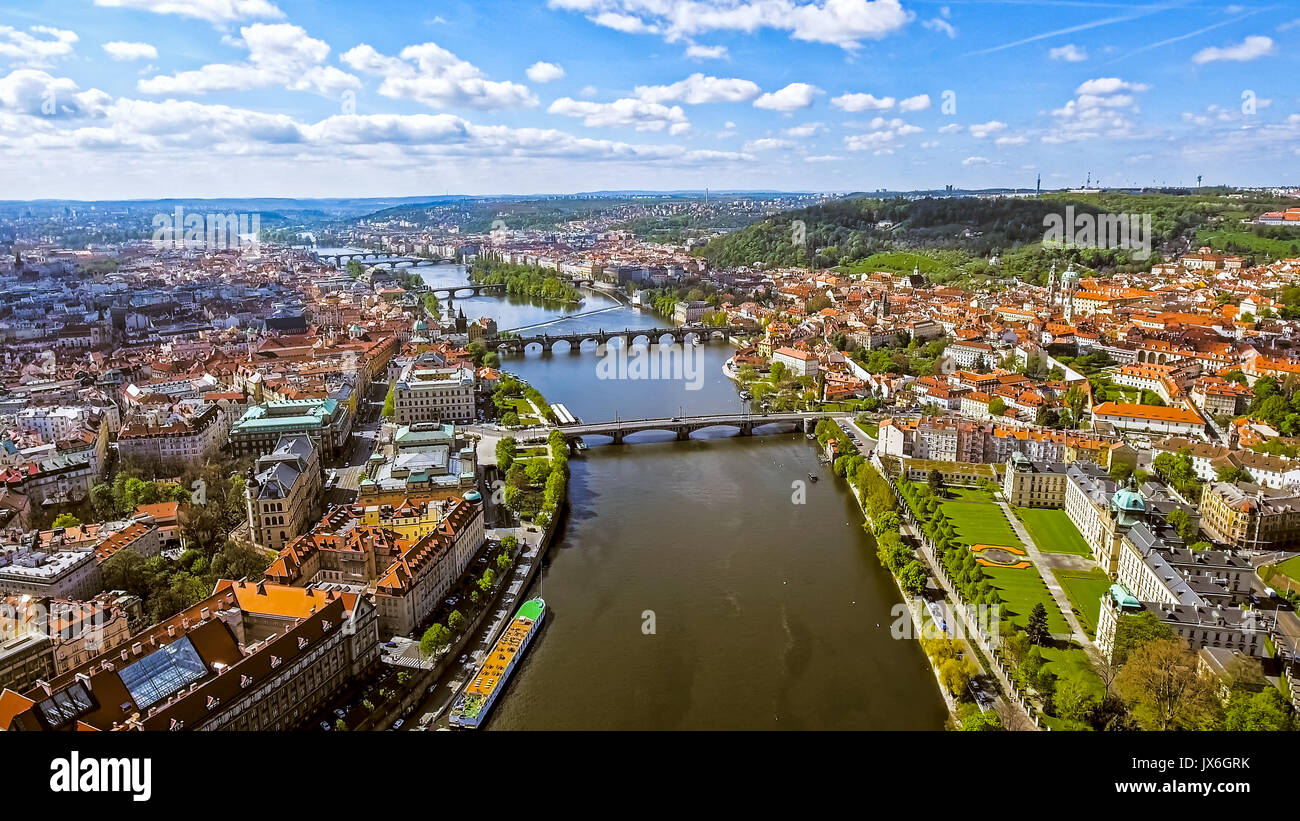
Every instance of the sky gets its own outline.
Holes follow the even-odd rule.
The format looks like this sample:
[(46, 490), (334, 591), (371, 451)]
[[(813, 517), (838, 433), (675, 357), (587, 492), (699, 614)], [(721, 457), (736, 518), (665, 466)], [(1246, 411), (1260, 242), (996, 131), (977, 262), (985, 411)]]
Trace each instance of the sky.
[(392, 196), (572, 193), (608, 189), (854, 191), (1000, 187), (1043, 188), (1169, 184), (1279, 185), (1300, 183), (1300, 1), (1235, 4), (1188, 0), (1142, 3), (1076, 0), (481, 0), (477, 2), (378, 0), (0, 0), (0, 199), (246, 196)]

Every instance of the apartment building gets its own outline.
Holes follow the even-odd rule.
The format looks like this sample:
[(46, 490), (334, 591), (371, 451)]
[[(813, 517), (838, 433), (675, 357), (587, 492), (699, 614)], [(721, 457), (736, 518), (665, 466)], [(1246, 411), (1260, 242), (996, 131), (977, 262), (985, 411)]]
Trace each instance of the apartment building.
[(788, 373), (796, 377), (815, 376), (819, 370), (819, 363), (816, 355), (809, 352), (782, 346), (772, 352), (771, 359), (772, 363), (781, 363)]
[(258, 546), (276, 551), (303, 533), (319, 513), (321, 501), (321, 473), (319, 452), (308, 435), (281, 436), (273, 451), (259, 458), (246, 485), (247, 512), (251, 539)]
[(1205, 421), (1195, 412), (1186, 408), (1106, 402), (1094, 406), (1092, 413), (1094, 424), (1099, 422), (1108, 423), (1117, 429), (1168, 435), (1204, 436)]
[(482, 505), (465, 499), (442, 501), (426, 500), (394, 506), (354, 506), (334, 509), (312, 531), (283, 548), (266, 573), (268, 580), (287, 585), (344, 585), (374, 595), (381, 631), (386, 635), (406, 635), (422, 623), (462, 576), (485, 540)]
[(1295, 489), (1274, 489), (1248, 483), (1211, 482), (1204, 487), (1200, 502), (1201, 528), (1216, 541), (1236, 549), (1276, 550), (1289, 548), (1300, 542), (1300, 493)]
[(1274, 616), (1268, 611), (1212, 605), (1141, 601), (1121, 584), (1115, 583), (1102, 597), (1095, 643), (1106, 661), (1114, 661), (1114, 639), (1120, 618), (1148, 612), (1171, 629), (1195, 651), (1208, 647), (1232, 650), (1260, 659), (1267, 655), (1267, 641), (1275, 626)]
[(126, 461), (153, 459), (168, 464), (200, 462), (226, 444), (232, 421), (221, 405), (212, 402), (190, 417), (167, 412), (163, 414), (139, 413), (130, 416), (119, 432), (117, 442), (120, 457)]

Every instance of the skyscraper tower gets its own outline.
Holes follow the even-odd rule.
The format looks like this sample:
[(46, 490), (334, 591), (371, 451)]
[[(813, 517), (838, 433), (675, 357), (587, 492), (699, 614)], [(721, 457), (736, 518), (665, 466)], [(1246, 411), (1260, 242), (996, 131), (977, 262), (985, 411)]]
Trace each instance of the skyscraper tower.
[(1037, 175), (1036, 186), (1036, 195), (1041, 195), (1041, 173)]
[(1051, 310), (1055, 306), (1057, 299), (1057, 287), (1056, 266), (1054, 261), (1050, 268), (1048, 287), (1048, 303), (1049, 315)]

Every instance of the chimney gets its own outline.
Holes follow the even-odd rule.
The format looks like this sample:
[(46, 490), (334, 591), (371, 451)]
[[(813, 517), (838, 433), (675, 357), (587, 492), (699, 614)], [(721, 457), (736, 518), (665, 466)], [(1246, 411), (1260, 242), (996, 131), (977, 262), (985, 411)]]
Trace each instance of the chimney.
[(141, 642), (136, 642), (131, 645), (131, 655), (137, 655), (141, 654), (143, 650), (143, 646)]

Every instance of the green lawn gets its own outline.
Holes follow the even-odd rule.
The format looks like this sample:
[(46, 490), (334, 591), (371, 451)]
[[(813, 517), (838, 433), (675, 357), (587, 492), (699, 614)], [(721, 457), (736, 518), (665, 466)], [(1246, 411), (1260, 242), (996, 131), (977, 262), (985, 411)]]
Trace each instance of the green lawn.
[[(957, 539), (971, 545), (978, 544), (1023, 547), (1000, 507), (987, 500), (987, 494), (979, 490), (952, 490), (958, 499), (941, 502), (941, 510), (951, 521), (956, 533)], [(987, 501), (965, 501), (961, 499), (983, 499)]]
[(1069, 520), (1064, 510), (1041, 508), (1014, 508), (1037, 547), (1044, 552), (1065, 553), (1090, 557), (1091, 552), (1081, 535)]
[(1073, 607), (1077, 613), (1082, 626), (1091, 638), (1094, 635), (1099, 614), (1101, 596), (1108, 590), (1112, 583), (1108, 576), (1101, 570), (1080, 571), (1055, 568), (1052, 572), (1065, 591)]
[(1028, 617), (1035, 604), (1042, 602), (1048, 617), (1048, 630), (1052, 633), (1069, 633), (1069, 627), (1054, 601), (1037, 569), (1033, 567), (1018, 569), (983, 567), (994, 587), (998, 589), (1003, 600), (1002, 609), (1002, 618), (1009, 618), (1021, 630), (1027, 626)]
[[(1068, 679), (1077, 678), (1089, 682), (1092, 690), (1100, 696), (1104, 695), (1104, 687), (1100, 678), (1093, 669), (1085, 651), (1078, 647), (1072, 645), (1063, 649), (1052, 647), (1042, 648), (1042, 654), (1046, 662), (1045, 668), (1056, 675), (1058, 679), (1058, 685)], [(1045, 724), (1055, 730), (1079, 729), (1069, 726), (1065, 720), (1054, 717), (1044, 717)]]

